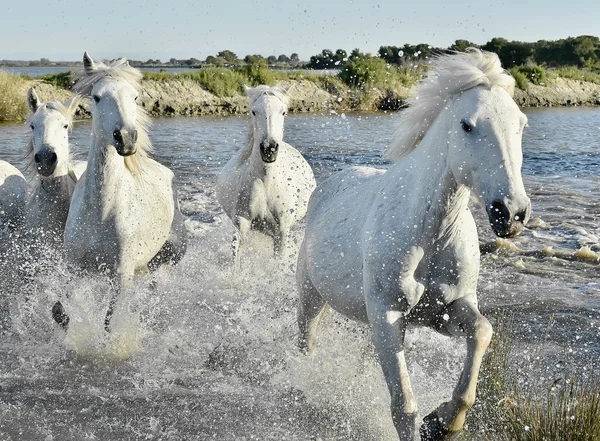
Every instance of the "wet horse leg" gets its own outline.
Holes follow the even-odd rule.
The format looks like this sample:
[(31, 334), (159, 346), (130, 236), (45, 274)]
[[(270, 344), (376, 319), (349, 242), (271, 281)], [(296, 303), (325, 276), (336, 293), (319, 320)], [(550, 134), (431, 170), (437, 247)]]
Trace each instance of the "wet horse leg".
[(297, 320), (299, 328), (299, 332), (298, 347), (305, 353), (311, 353), (315, 344), (317, 328), (319, 324), (327, 312), (327, 305), (325, 301), (314, 286), (308, 276), (303, 260), (303, 251), (301, 250), (298, 264), (297, 275), (297, 284), (299, 296), (297, 311)]
[(251, 228), (251, 221), (241, 216), (237, 216), (235, 224), (235, 230), (232, 242), (232, 249), (234, 264), (234, 268), (239, 269), (240, 267), (240, 262), (239, 249), (240, 245), (246, 242), (248, 234)]
[(373, 336), (379, 359), (391, 398), (391, 412), (393, 422), (399, 437), (400, 441), (414, 441), (417, 410), (417, 404), (412, 389), (404, 352), (404, 341), (407, 322), (404, 314), (398, 311), (380, 310), (371, 312), (368, 307), (370, 321), (373, 327)]
[(465, 298), (461, 298), (448, 305), (443, 312), (447, 320), (439, 319), (442, 324), (440, 330), (453, 336), (466, 335), (467, 343), (467, 353), (464, 367), (459, 380), (454, 390), (450, 401), (442, 404), (433, 412), (424, 419), (424, 423), (421, 429), (422, 440), (438, 440), (461, 430), (464, 424), (466, 413), (473, 404), (476, 396), (476, 386), (483, 356), (491, 340), (493, 331), (489, 321), (481, 314), (473, 303)]

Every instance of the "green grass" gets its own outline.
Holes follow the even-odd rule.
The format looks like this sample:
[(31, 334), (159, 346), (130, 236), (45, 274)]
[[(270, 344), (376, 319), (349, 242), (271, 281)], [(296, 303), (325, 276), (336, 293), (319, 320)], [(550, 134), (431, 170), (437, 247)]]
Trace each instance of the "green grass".
[(534, 386), (525, 389), (522, 385), (522, 373), (512, 372), (509, 363), (512, 352), (512, 321), (501, 318), (495, 325), (495, 333), (482, 365), (478, 387), (478, 397), (468, 416), (467, 423), (470, 432), (475, 432), (492, 441), (600, 441), (600, 378), (592, 369), (582, 372), (574, 371), (564, 376), (563, 380), (546, 385), (534, 380)]
[(28, 112), (25, 93), (26, 91), (26, 78), (10, 74), (6, 72), (0, 71), (0, 121), (15, 121), (22, 120)]
[(143, 72), (143, 80), (151, 80), (161, 82), (167, 82), (176, 79), (186, 79), (194, 81), (200, 84), (211, 92), (220, 97), (231, 97), (242, 93), (242, 85), (252, 83), (247, 76), (240, 72), (225, 68), (212, 67), (203, 69), (197, 72), (184, 72), (173, 74), (166, 72)]
[(595, 83), (600, 85), (600, 73), (589, 70), (584, 69), (580, 69), (576, 67), (564, 67), (566, 68), (559, 69), (555, 71), (557, 76), (564, 78)]

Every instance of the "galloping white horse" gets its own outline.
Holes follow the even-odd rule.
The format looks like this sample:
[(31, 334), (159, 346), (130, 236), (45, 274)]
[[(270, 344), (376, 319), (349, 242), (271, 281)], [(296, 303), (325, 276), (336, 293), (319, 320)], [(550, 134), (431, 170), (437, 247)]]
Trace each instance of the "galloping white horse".
[(20, 171), (7, 161), (0, 160), (0, 228), (7, 228), (14, 229), (22, 226), (26, 199), (26, 180)]
[(77, 181), (85, 170), (86, 162), (71, 160), (68, 133), (72, 126), (74, 114), (81, 98), (77, 95), (64, 103), (55, 101), (44, 103), (39, 100), (34, 88), (29, 88), (27, 99), (31, 113), (26, 120), (31, 129), (31, 134), (26, 149), (26, 155), (28, 162), (30, 193), (26, 209), (26, 230), (34, 235), (35, 239), (47, 242), (62, 243), (64, 230), (72, 195)]
[(334, 175), (315, 190), (309, 204), (305, 237), (299, 255), (297, 282), (300, 295), (298, 313), (300, 347), (309, 352), (313, 347), (317, 326), (327, 304), (346, 316), (372, 325), (374, 341), (391, 397), (391, 414), (400, 439), (413, 441), (417, 408), (404, 356), (404, 337), (407, 324), (428, 326), (448, 335), (467, 335), (467, 355), (464, 369), (450, 399), (425, 418), (421, 431), (422, 440), (437, 440), (462, 428), (467, 411), (474, 402), (480, 363), (492, 336), (491, 324), (478, 311), (476, 290), (479, 268), (479, 243), (474, 219), (468, 208), (470, 189), (483, 197), (493, 232), (502, 237), (512, 237), (520, 234), (530, 215), (530, 202), (525, 192), (521, 175), (522, 156), (521, 141), (526, 119), (513, 100), (514, 79), (502, 69), (497, 55), (477, 50), (443, 56), (434, 59), (428, 76), (415, 90), (408, 109), (403, 112), (397, 141), (387, 153), (394, 161), (387, 171), (363, 167), (354, 167)]
[[(141, 73), (128, 65), (124, 58), (108, 64), (95, 61), (85, 52), (83, 59), (84, 67), (74, 88), (75, 92), (92, 98), (93, 132), (87, 170), (75, 187), (64, 235), (64, 245), (67, 257), (81, 267), (101, 271), (108, 269), (118, 281), (118, 288), (130, 286), (135, 272), (144, 271), (166, 262), (176, 263), (183, 257), (187, 244), (187, 235), (178, 204), (173, 172), (147, 156), (152, 147), (148, 136), (149, 120), (143, 109), (136, 103), (139, 93)], [(106, 322), (108, 328), (114, 300), (109, 307)], [(63, 311), (56, 310), (55, 318), (60, 317)]]
[(312, 169), (300, 153), (293, 147), (283, 141), (284, 119), (287, 112), (288, 96), (283, 88), (262, 85), (255, 88), (245, 87), (251, 112), (251, 125), (247, 144), (230, 159), (220, 174), (217, 184), (217, 198), (226, 213), (232, 220), (237, 230), (233, 242), (234, 261), (239, 264), (238, 255), (239, 244), (244, 242), (250, 230), (254, 229), (272, 237), (275, 255), (287, 248), (287, 242), (290, 229), (305, 215), (309, 197), (316, 185)]

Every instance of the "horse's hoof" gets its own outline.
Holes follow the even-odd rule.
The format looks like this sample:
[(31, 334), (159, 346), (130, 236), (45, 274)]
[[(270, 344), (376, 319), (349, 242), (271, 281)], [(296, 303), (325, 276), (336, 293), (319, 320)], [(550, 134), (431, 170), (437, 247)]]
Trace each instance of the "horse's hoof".
[(54, 320), (65, 330), (68, 328), (69, 320), (70, 322), (69, 316), (65, 312), (64, 308), (60, 301), (57, 301), (52, 308), (52, 315)]
[(455, 440), (461, 432), (459, 431), (450, 431), (444, 427), (435, 411), (424, 418), (420, 430), (421, 441), (448, 441)]

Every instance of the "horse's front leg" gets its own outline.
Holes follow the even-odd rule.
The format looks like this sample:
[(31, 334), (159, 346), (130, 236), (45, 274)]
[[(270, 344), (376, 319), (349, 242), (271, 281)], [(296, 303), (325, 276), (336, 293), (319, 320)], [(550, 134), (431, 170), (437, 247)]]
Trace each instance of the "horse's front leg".
[(414, 441), (415, 425), (417, 413), (417, 404), (411, 386), (404, 350), (404, 342), (406, 326), (406, 319), (404, 313), (394, 308), (384, 307), (372, 307), (369, 314), (373, 329), (373, 336), (379, 359), (391, 398), (390, 408), (393, 422), (399, 437), (400, 441)]
[(107, 311), (104, 322), (105, 331), (110, 333), (110, 324), (116, 305), (118, 298), (123, 297), (122, 293), (132, 289), (134, 275), (132, 270), (120, 269), (112, 280), (111, 296), (109, 302)]
[(236, 229), (232, 241), (232, 249), (234, 264), (234, 268), (239, 269), (240, 265), (239, 249), (241, 244), (245, 243), (251, 228), (251, 221), (241, 216), (237, 216), (234, 225)]
[(442, 404), (431, 414), (425, 417), (423, 426), (421, 428), (421, 435), (423, 440), (439, 440), (458, 432), (463, 427), (468, 409), (473, 405), (476, 395), (476, 386), (483, 356), (491, 340), (493, 332), (491, 325), (487, 319), (479, 312), (477, 307), (468, 299), (460, 298), (448, 305), (443, 312), (444, 317), (439, 319), (442, 324), (441, 331), (454, 336), (466, 335), (467, 343), (467, 352), (465, 364), (459, 380), (454, 390), (450, 401)]
[(407, 321), (406, 316), (419, 300), (424, 291), (424, 286), (415, 280), (414, 273), (423, 256), (423, 250), (418, 247), (411, 247), (410, 251), (406, 254), (402, 262), (400, 274), (393, 274), (388, 271), (381, 271), (385, 267), (374, 262), (366, 265), (365, 270), (365, 296), (368, 318), (373, 327), (373, 337), (391, 398), (391, 413), (400, 441), (413, 441), (415, 433), (415, 424), (417, 413), (417, 405), (412, 389), (404, 352), (404, 343)]

